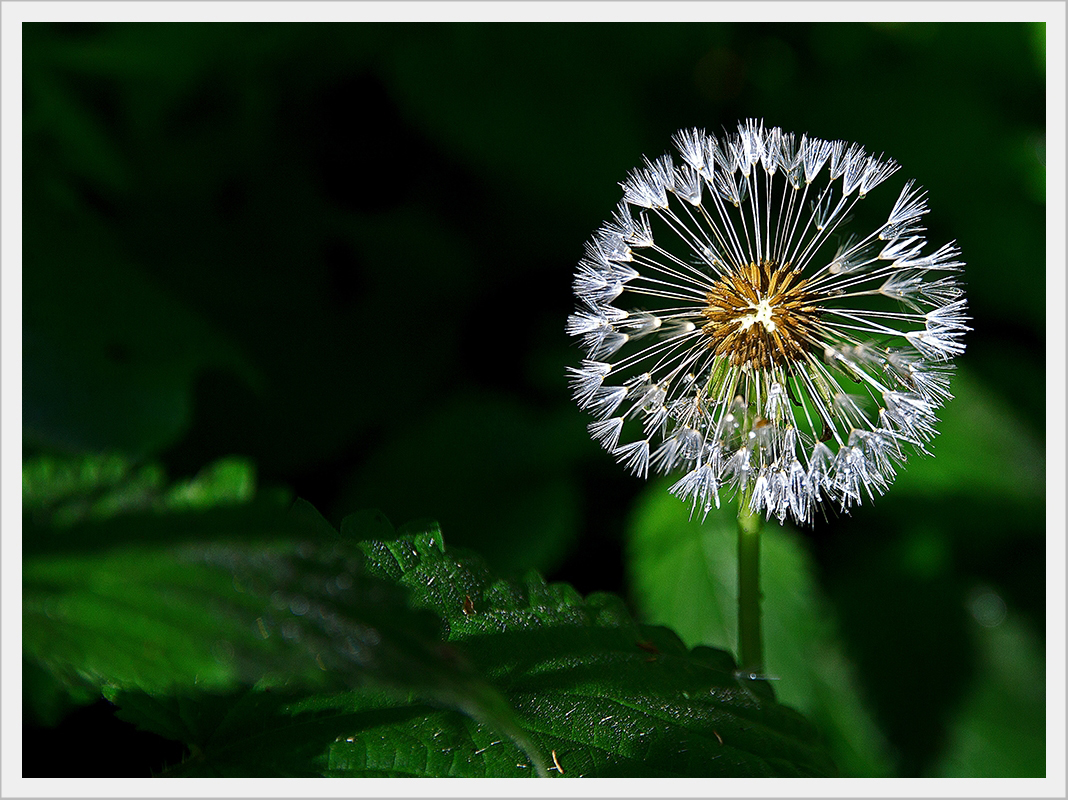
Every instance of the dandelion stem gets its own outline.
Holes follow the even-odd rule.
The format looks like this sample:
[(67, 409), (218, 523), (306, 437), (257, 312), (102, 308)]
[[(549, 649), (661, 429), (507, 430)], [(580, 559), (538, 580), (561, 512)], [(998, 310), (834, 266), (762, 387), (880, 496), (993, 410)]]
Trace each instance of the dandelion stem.
[(759, 582), (760, 560), (760, 535), (763, 524), (762, 514), (750, 510), (748, 499), (744, 496), (740, 498), (738, 514), (738, 586), (739, 668), (746, 673), (764, 674), (761, 620), (761, 596)]

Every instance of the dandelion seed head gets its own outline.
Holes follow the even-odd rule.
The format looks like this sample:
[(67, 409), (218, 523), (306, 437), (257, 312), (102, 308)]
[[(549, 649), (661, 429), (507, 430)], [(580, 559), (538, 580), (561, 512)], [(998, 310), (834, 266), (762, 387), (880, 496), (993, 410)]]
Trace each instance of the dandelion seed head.
[(893, 159), (868, 153), (861, 145), (792, 134), (750, 119), (719, 139), (698, 129), (681, 130), (672, 139), (679, 155), (646, 159), (622, 181), (623, 199), (608, 221), (593, 233), (572, 282), (578, 306), (565, 325), (586, 353), (579, 367), (569, 367), (569, 384), (579, 406), (594, 416), (589, 433), (633, 474), (682, 473), (670, 490), (705, 515), (725, 497), (740, 493), (754, 511), (807, 524), (825, 502), (846, 510), (885, 491), (910, 453), (922, 453), (936, 431), (937, 411), (949, 398), (953, 360), (963, 353), (969, 318), (958, 274), (963, 264), (955, 242), (930, 251), (921, 219), (929, 212), (927, 193), (911, 180), (887, 200), (878, 224), (862, 227), (853, 221), (900, 167)]

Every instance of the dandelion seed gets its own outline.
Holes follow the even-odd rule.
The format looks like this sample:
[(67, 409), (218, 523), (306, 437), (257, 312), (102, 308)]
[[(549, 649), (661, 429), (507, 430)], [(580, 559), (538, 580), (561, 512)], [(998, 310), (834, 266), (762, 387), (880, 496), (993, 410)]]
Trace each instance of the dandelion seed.
[(578, 338), (587, 358), (569, 371), (571, 388), (578, 405), (595, 416), (589, 433), (634, 474), (682, 472), (671, 491), (705, 514), (735, 493), (748, 498), (751, 511), (808, 524), (825, 501), (847, 509), (886, 490), (909, 452), (921, 452), (936, 432), (936, 412), (950, 398), (949, 381), (970, 318), (956, 274), (964, 264), (954, 242), (929, 252), (922, 220), (929, 211), (927, 193), (909, 179), (877, 225), (851, 231), (845, 229), (873, 192), (899, 170), (894, 160), (865, 152), (861, 145), (794, 135), (751, 119), (720, 139), (695, 129), (681, 131), (672, 139), (680, 156), (646, 160), (622, 182), (623, 200), (611, 219), (593, 234), (572, 284), (580, 306), (567, 322), (567, 333)]

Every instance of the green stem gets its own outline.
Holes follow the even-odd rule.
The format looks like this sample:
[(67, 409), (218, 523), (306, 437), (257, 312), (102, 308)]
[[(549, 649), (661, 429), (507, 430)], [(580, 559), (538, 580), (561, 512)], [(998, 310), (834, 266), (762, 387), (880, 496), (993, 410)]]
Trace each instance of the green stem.
[(739, 501), (738, 522), (738, 587), (739, 667), (743, 672), (762, 675), (764, 671), (761, 623), (761, 596), (759, 584), (760, 560), (760, 535), (763, 522), (762, 516), (749, 510), (748, 498), (742, 496)]

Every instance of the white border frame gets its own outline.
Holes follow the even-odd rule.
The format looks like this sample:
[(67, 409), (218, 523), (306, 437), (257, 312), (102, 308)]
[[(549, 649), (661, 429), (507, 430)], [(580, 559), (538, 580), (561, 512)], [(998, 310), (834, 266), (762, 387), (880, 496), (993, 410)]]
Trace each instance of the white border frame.
[[(455, 2), (138, 2), (57, 2), (4, 2), (0, 8), (2, 135), (2, 273), (0, 277), (2, 379), (0, 481), (3, 490), (2, 521), (3, 700), (6, 707), (0, 731), (5, 765), (0, 791), (4, 797), (349, 797), (353, 795), (392, 797), (536, 797), (559, 794), (595, 797), (700, 796), (773, 797), (1065, 797), (1065, 487), (1066, 399), (1065, 160), (1065, 6), (1059, 2)], [(1047, 779), (830, 779), (700, 780), (600, 779), (563, 784), (509, 779), (364, 779), (356, 786), (347, 781), (252, 780), (26, 779), (21, 777), (21, 716), (12, 706), (21, 706), (21, 562), (20, 511), (22, 366), (21, 359), (21, 25), (22, 21), (631, 21), (1045, 21), (1047, 25), (1047, 615)]]

